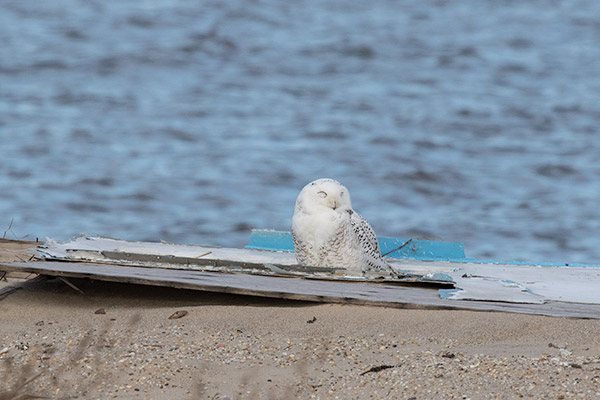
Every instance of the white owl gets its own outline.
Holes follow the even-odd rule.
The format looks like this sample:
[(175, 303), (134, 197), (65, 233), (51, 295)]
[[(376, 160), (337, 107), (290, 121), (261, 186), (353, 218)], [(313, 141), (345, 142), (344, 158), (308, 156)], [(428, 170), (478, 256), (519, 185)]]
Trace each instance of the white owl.
[(301, 191), (297, 198), (292, 223), (292, 231), (294, 247), (297, 260), (301, 265), (343, 268), (354, 271), (369, 271), (397, 275), (394, 271), (382, 258), (376, 236), (372, 228), (364, 218), (352, 209), (350, 195), (346, 187), (332, 179), (318, 179), (306, 185)]

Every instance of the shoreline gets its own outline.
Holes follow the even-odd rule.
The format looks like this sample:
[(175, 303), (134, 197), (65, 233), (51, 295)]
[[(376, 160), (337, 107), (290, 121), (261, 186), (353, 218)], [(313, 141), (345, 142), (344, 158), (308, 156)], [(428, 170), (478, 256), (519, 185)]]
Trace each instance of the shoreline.
[[(71, 280), (84, 294), (79, 293), (57, 278), (26, 284), (0, 301), (0, 375), (7, 384), (0, 391), (0, 400), (20, 393), (55, 398), (69, 397), (142, 399), (147, 398), (219, 399), (336, 398), (460, 399), (543, 398), (600, 398), (600, 320), (592, 320), (477, 311), (402, 309), (351, 305), (326, 304), (76, 279)], [(2, 243), (0, 247), (0, 261), (22, 261), (23, 249), (8, 248)], [(168, 319), (178, 311), (188, 311), (182, 318)], [(10, 277), (9, 284), (24, 280)]]

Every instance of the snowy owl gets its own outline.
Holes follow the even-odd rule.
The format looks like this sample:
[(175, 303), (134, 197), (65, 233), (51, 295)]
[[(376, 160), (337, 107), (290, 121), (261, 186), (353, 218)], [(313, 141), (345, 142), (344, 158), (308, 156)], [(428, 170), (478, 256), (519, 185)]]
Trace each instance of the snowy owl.
[(293, 241), (297, 260), (301, 265), (344, 268), (355, 271), (370, 271), (396, 275), (394, 271), (382, 258), (376, 236), (372, 228), (364, 218), (352, 209), (348, 189), (335, 180), (331, 179), (318, 179), (306, 185), (301, 191), (297, 198), (292, 223), (292, 229)]

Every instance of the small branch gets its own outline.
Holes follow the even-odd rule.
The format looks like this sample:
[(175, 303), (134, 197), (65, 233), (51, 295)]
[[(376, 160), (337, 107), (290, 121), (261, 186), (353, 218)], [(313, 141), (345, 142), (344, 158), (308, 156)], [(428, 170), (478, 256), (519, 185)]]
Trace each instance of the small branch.
[(361, 376), (372, 372), (379, 372), (386, 369), (394, 368), (399, 366), (399, 364), (397, 365), (380, 365), (372, 367), (369, 369), (365, 371), (360, 374)]
[(40, 372), (37, 374), (30, 378), (25, 381), (24, 385), (27, 385), (35, 380), (40, 377), (43, 373), (44, 372)]
[(382, 257), (386, 257), (385, 256), (390, 254), (403, 248), (409, 244), (413, 240), (412, 238), (410, 239), (400, 246), (390, 251), (389, 251), (382, 255)]
[(50, 399), (50, 397), (41, 396), (39, 395), (35, 395), (27, 393), (23, 393), (21, 394), (20, 394), (16, 397), (13, 398), (13, 400), (19, 400), (46, 399)]
[(9, 230), (10, 232), (14, 221), (14, 218), (11, 218), (11, 221), (8, 228), (4, 231), (3, 238), (3, 239), (6, 238), (6, 235)]
[(83, 291), (67, 280), (67, 279), (63, 277), (60, 277), (58, 278), (70, 287), (79, 293), (83, 295), (85, 294)]
[(17, 254), (18, 253), (16, 251), (12, 253), (15, 253), (14, 256), (23, 262), (27, 262), (32, 260), (33, 256), (28, 260), (24, 259), (26, 258), (21, 257), (21, 255)]

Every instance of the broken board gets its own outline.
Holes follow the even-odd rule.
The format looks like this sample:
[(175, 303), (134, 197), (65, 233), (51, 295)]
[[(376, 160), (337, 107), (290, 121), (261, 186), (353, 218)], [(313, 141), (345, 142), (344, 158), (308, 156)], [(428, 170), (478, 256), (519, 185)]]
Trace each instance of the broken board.
[[(540, 304), (549, 301), (557, 301), (596, 304), (600, 304), (600, 267), (584, 266), (504, 264), (489, 262), (480, 262), (464, 257), (463, 247), (448, 242), (445, 246), (437, 242), (420, 241), (411, 244), (418, 254), (427, 254), (426, 261), (419, 255), (414, 257), (410, 254), (404, 259), (387, 257), (388, 262), (400, 275), (394, 278), (377, 274), (363, 274), (338, 268), (305, 267), (297, 265), (294, 253), (289, 251), (290, 232), (254, 230), (248, 247), (243, 249), (128, 241), (95, 237), (81, 237), (65, 243), (57, 243), (49, 240), (44, 248), (39, 250), (45, 259), (92, 262), (222, 272), (231, 272), (278, 276), (296, 276), (331, 280), (358, 281), (383, 280), (388, 282), (421, 283), (444, 285), (440, 292), (441, 297), (456, 300), (474, 300)], [(410, 240), (396, 239), (394, 245), (405, 243)]]
[(403, 246), (391, 252), (404, 249), (408, 243), (411, 253), (399, 258), (387, 258), (389, 262), (398, 273), (399, 277), (387, 277), (359, 274), (340, 268), (307, 267), (297, 265), (294, 254), (289, 251), (289, 232), (253, 231), (248, 248), (240, 249), (126, 241), (106, 238), (82, 237), (62, 244), (49, 240), (40, 252), (42, 258), (49, 261), (29, 263), (6, 263), (0, 270), (29, 272), (62, 277), (85, 277), (102, 280), (169, 286), (192, 289), (316, 301), (380, 305), (395, 307), (424, 307), (503, 311), (587, 318), (600, 318), (600, 268), (592, 266), (567, 267), (563, 265), (517, 265), (475, 261), (465, 257), (462, 245), (434, 243), (432, 248), (427, 241), (396, 239), (390, 246)]
[(542, 304), (510, 303), (490, 301), (457, 301), (440, 298), (436, 290), (424, 287), (404, 286), (382, 283), (362, 282), (330, 281), (285, 277), (202, 271), (85, 263), (81, 262), (43, 262), (11, 263), (0, 265), (0, 269), (11, 271), (25, 271), (45, 275), (61, 277), (86, 278), (108, 281), (132, 283), (247, 295), (310, 301), (381, 306), (404, 308), (461, 309), (467, 310), (512, 312), (542, 315), (600, 319), (600, 305), (557, 302), (549, 302)]

